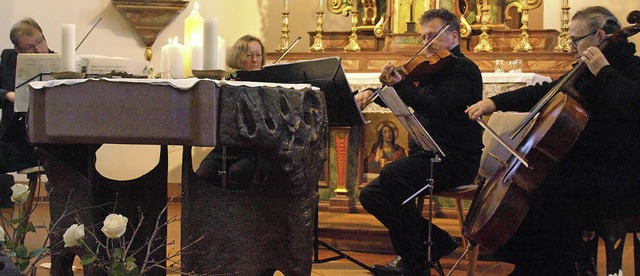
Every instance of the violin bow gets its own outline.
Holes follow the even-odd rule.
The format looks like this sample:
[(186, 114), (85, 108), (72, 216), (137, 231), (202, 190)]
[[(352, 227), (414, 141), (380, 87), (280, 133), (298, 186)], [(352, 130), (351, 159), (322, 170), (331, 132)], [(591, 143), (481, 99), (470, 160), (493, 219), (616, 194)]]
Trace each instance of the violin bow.
[(100, 17), (98, 20), (88, 32), (76, 47), (75, 50), (76, 52), (78, 49), (89, 35), (94, 29), (103, 18), (104, 17)]
[(275, 64), (281, 60), (301, 39), (300, 35), (283, 53), (273, 64)]

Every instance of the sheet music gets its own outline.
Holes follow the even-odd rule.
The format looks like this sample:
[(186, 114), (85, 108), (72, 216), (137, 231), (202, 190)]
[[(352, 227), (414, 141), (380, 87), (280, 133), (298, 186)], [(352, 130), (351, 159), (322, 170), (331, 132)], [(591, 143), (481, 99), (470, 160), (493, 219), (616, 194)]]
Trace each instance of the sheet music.
[(413, 140), (420, 145), (423, 150), (435, 153), (442, 157), (446, 157), (444, 153), (425, 129), (415, 116), (408, 108), (397, 94), (397, 93), (393, 87), (386, 87), (379, 92), (379, 95), (388, 107), (406, 129)]
[(16, 69), (16, 82), (14, 110), (16, 112), (25, 112), (28, 110), (29, 98), (29, 94), (28, 85), (24, 84), (33, 81), (48, 80), (53, 79), (48, 75), (41, 77), (36, 77), (42, 73), (58, 72), (61, 71), (61, 54), (19, 54), (17, 58)]

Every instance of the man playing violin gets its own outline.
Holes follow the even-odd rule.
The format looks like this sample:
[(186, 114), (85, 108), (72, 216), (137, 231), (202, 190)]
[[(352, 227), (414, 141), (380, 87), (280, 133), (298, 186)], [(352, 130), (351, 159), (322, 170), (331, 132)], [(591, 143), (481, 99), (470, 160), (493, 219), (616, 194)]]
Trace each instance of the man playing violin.
[[(383, 68), (382, 76), (389, 75), (388, 79), (381, 77), (383, 84), (393, 87), (404, 102), (414, 110), (417, 118), (442, 149), (446, 156), (440, 161), (433, 164), (434, 191), (442, 191), (456, 186), (472, 184), (478, 169), (482, 146), (481, 138), (482, 128), (474, 122), (468, 120), (464, 111), (467, 106), (482, 99), (482, 76), (476, 64), (462, 54), (459, 45), (459, 21), (456, 15), (445, 9), (438, 9), (425, 12), (420, 21), (424, 43), (433, 42), (426, 50), (428, 54), (445, 51), (450, 52), (450, 56), (438, 62), (438, 70), (425, 70), (420, 74), (407, 79), (390, 65)], [(401, 273), (405, 275), (429, 275), (430, 264), (435, 264), (443, 256), (450, 254), (458, 245), (447, 232), (434, 225), (432, 232), (431, 263), (427, 259), (428, 221), (417, 213), (415, 204), (400, 204), (406, 199), (426, 185), (431, 175), (430, 159), (434, 156), (429, 152), (425, 152), (414, 142), (410, 140), (408, 157), (387, 164), (382, 168), (380, 175), (360, 191), (360, 201), (363, 207), (380, 221), (388, 228), (394, 249), (401, 259), (397, 258), (387, 265), (373, 266), (374, 273), (379, 274)], [(367, 104), (372, 91), (364, 91), (356, 95), (356, 101), (362, 110)], [(437, 38), (432, 38), (446, 23), (450, 27)], [(376, 103), (383, 105), (378, 99)]]
[[(579, 101), (589, 114), (589, 118), (575, 144), (531, 194), (530, 209), (515, 234), (506, 245), (495, 253), (499, 259), (517, 264), (511, 275), (597, 275), (594, 259), (583, 246), (582, 237), (584, 229), (592, 229), (603, 219), (616, 219), (633, 214), (637, 215), (640, 204), (640, 171), (637, 166), (640, 162), (640, 73), (640, 57), (636, 56), (635, 45), (625, 39), (611, 44), (608, 35), (621, 29), (620, 23), (608, 9), (596, 6), (586, 8), (575, 13), (570, 22), (569, 33), (578, 64), (589, 68), (576, 78), (572, 88), (577, 92)], [(470, 106), (466, 111), (472, 120), (499, 110), (508, 111), (527, 111), (560, 81), (556, 81), (523, 88), (486, 99)], [(604, 40), (609, 40), (603, 50), (598, 47)]]

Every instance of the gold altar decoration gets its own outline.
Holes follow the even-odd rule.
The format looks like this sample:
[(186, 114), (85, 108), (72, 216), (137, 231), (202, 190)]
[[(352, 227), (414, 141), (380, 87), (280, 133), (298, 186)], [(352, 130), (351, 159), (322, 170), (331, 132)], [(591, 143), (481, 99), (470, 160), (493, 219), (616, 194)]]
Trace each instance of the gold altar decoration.
[(351, 13), (352, 18), (351, 21), (352, 25), (351, 30), (351, 34), (349, 37), (349, 41), (348, 45), (344, 49), (344, 51), (349, 52), (359, 52), (361, 49), (357, 42), (358, 20), (357, 0), (332, 0), (327, 2), (327, 6), (328, 10), (335, 14), (341, 14), (348, 17)]
[(322, 30), (323, 22), (323, 16), (324, 12), (322, 10), (318, 10), (317, 12), (316, 35), (314, 36), (314, 40), (313, 44), (309, 49), (310, 52), (324, 52), (324, 50), (322, 38), (322, 34), (323, 28)]
[(562, 22), (561, 31), (558, 37), (558, 44), (555, 48), (555, 52), (570, 52), (571, 44), (571, 40), (568, 33), (569, 25), (569, 12), (570, 8), (568, 5), (568, 0), (564, 0), (562, 8)]
[(488, 24), (490, 21), (490, 8), (489, 4), (485, 3), (483, 5), (481, 17), (482, 26), (481, 29), (482, 32), (479, 37), (479, 43), (474, 48), (473, 52), (492, 52), (492, 47), (489, 42), (489, 36), (487, 32), (489, 28), (488, 29)]
[(528, 0), (524, 0), (520, 3), (518, 2), (514, 2), (508, 5), (512, 5), (518, 7), (518, 12), (522, 12), (521, 20), (522, 26), (520, 29), (523, 31), (520, 35), (520, 40), (518, 44), (514, 48), (514, 52), (532, 52), (532, 47), (529, 42), (528, 25), (528, 12), (530, 9), (528, 5)]
[(146, 46), (144, 56), (147, 61), (151, 61), (153, 53), (151, 48), (155, 42), (158, 33), (165, 29), (180, 12), (189, 4), (189, 1), (167, 0), (149, 1), (137, 0), (110, 0), (115, 7), (127, 21), (136, 31)]
[(288, 33), (289, 35), (288, 22), (289, 14), (288, 10), (284, 10), (282, 13), (282, 22), (283, 20), (282, 34), (280, 38), (280, 42), (279, 46), (274, 50), (277, 52), (284, 52), (289, 46), (289, 41), (288, 43), (289, 37)]
[(466, 17), (469, 13), (469, 0), (457, 0), (459, 1), (454, 1), (452, 7), (453, 11), (452, 12), (460, 16), (460, 37), (462, 38), (466, 38), (470, 36), (472, 31), (472, 29), (469, 23), (467, 22)]

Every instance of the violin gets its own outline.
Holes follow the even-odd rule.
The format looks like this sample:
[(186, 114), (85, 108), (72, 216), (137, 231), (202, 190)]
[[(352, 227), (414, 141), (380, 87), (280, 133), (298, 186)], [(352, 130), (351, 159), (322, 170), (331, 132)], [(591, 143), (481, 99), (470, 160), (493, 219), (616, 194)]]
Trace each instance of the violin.
[(450, 28), (449, 24), (445, 24), (411, 57), (408, 62), (401, 66), (399, 66), (388, 72), (382, 74), (379, 78), (383, 85), (369, 96), (367, 100), (367, 104), (371, 103), (379, 96), (379, 92), (387, 86), (385, 83), (389, 83), (391, 80), (391, 76), (397, 73), (401, 75), (402, 77), (411, 81), (423, 80), (425, 76), (430, 76), (436, 73), (442, 69), (443, 65), (447, 63), (454, 56), (447, 50), (442, 50), (426, 55), (420, 55), (423, 51), (432, 45), (433, 43), (439, 36)]

